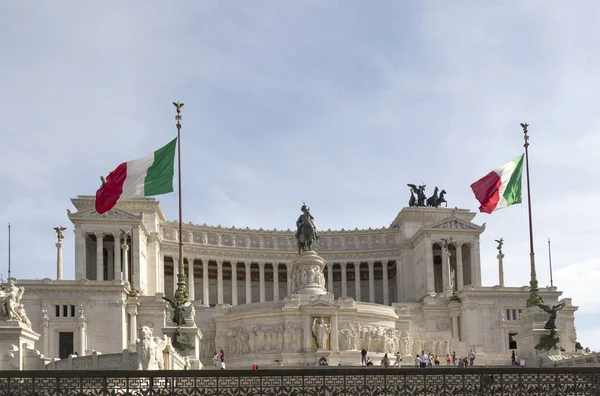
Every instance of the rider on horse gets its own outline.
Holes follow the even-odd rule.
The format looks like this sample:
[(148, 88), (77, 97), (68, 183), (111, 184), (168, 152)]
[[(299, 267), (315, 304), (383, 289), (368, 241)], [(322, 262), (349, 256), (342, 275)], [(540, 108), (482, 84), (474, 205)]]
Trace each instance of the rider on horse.
[(314, 224), (314, 217), (310, 213), (310, 208), (307, 207), (305, 203), (301, 208), (303, 214), (299, 216), (299, 217), (296, 223), (297, 229), (295, 236), (299, 243), (299, 248), (301, 244), (303, 248), (304, 247), (312, 245), (312, 240), (308, 241), (302, 240), (303, 235), (302, 231), (303, 227), (311, 228), (314, 240), (318, 239), (318, 233)]

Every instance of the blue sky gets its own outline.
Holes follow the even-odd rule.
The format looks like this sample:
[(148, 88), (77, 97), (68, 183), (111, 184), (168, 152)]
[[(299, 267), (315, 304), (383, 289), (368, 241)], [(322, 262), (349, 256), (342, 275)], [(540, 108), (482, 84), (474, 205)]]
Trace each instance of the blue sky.
[[(387, 227), (409, 199), (407, 183), (424, 183), (446, 189), (449, 206), (478, 210), (469, 184), (523, 152), (520, 122), (529, 122), (535, 245), (540, 285), (549, 285), (547, 238), (551, 238), (555, 285), (579, 307), (575, 323), (581, 344), (600, 351), (600, 310), (595, 291), (600, 279), (598, 167), (600, 146), (598, 22), (600, 6), (597, 2), (529, 1), (525, 2), (269, 1), (180, 1), (176, 3), (133, 1), (124, 2), (0, 2), (0, 87), (0, 133), (3, 149), (0, 158), (0, 224), (12, 223), (12, 274), (20, 278), (55, 277), (55, 225), (69, 225), (65, 208), (73, 209), (69, 199), (79, 194), (94, 194), (100, 179), (121, 162), (144, 156), (175, 136), (173, 101), (183, 101), (183, 139), (184, 221), (226, 226), (287, 229), (293, 226), (303, 200), (309, 204), (320, 229)], [(488, 223), (482, 238), (482, 273), (484, 285), (498, 284), (495, 239), (504, 238), (506, 285), (519, 286), (529, 283), (529, 255), (526, 206), (520, 205), (476, 217), (477, 224)], [(73, 234), (67, 231), (65, 241), (65, 278), (73, 277)], [(169, 219), (177, 219), (177, 194), (159, 197)], [(1, 244), (0, 257), (7, 257), (6, 244)]]

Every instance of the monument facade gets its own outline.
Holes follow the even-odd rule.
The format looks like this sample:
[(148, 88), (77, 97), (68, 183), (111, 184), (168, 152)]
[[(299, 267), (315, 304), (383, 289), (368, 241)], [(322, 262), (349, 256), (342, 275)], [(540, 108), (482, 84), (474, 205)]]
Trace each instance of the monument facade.
[[(191, 305), (185, 319), (194, 323), (194, 346), (185, 356), (211, 366), (214, 353), (224, 349), (228, 367), (316, 364), (323, 355), (331, 364), (360, 365), (360, 350), (365, 347), (376, 364), (384, 354), (402, 353), (405, 364), (412, 364), (411, 356), (423, 351), (443, 356), (456, 350), (457, 356), (466, 356), (471, 349), (476, 352), (477, 364), (510, 363), (511, 349), (519, 350), (515, 338), (528, 295), (528, 287), (482, 286), (479, 240), (486, 227), (473, 222), (476, 214), (464, 209), (443, 208), (439, 199), (428, 206), (415, 185), (413, 206), (402, 209), (388, 227), (362, 230), (322, 230), (305, 204), (294, 230), (270, 230), (183, 224), (185, 274)], [(75, 244), (75, 279), (18, 280), (28, 291), (21, 297), (32, 327), (41, 334), (38, 348), (47, 358), (63, 358), (71, 352), (83, 356), (94, 351), (106, 353), (137, 349), (139, 329), (145, 328), (161, 340), (175, 313), (162, 296), (172, 297), (177, 286), (179, 223), (167, 220), (159, 202), (151, 198), (125, 200), (103, 216), (95, 212), (93, 196), (79, 196), (71, 200), (76, 210), (67, 214), (74, 227), (74, 239), (62, 241)], [(575, 351), (574, 312), (578, 309), (554, 287), (539, 290), (547, 305), (565, 304), (556, 314), (555, 325), (560, 337), (559, 348)], [(134, 298), (129, 296), (132, 283), (138, 293)]]

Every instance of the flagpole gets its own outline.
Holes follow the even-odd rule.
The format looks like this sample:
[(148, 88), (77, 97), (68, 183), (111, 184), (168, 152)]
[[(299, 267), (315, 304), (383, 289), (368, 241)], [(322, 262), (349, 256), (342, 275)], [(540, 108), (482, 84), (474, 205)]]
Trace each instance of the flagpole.
[(9, 222), (8, 224), (8, 279), (12, 278), (11, 277), (11, 226)]
[(177, 286), (174, 297), (176, 301), (183, 302), (189, 302), (189, 297), (186, 285), (183, 251), (182, 214), (182, 189), (181, 166), (181, 117), (180, 113), (181, 109), (184, 105), (184, 103), (177, 102), (173, 102), (173, 104), (176, 108), (177, 113), (175, 117), (178, 136), (178, 142), (177, 146), (178, 150), (178, 173), (179, 207), (179, 266)]
[(548, 248), (549, 260), (550, 278), (550, 286), (553, 287), (553, 276), (552, 271), (551, 252), (551, 242), (549, 237), (548, 240)]
[(531, 273), (529, 297), (526, 304), (527, 307), (537, 306), (539, 304), (543, 303), (543, 300), (539, 294), (538, 283), (536, 276), (535, 257), (533, 239), (532, 212), (531, 205), (530, 178), (528, 154), (529, 141), (528, 130), (528, 123), (521, 123), (524, 134), (524, 141), (527, 182), (527, 189), (529, 220), (529, 229), (530, 251), (530, 269)]

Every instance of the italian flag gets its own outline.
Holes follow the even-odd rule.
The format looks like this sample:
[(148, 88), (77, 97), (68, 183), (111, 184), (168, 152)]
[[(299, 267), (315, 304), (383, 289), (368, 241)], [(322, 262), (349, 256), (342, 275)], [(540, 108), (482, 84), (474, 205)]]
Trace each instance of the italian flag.
[(471, 185), (474, 195), (481, 205), (479, 208), (481, 212), (487, 213), (491, 213), (496, 210), (515, 204), (521, 203), (522, 199), (522, 194), (521, 190), (522, 182), (523, 154), (514, 160), (505, 164), (491, 172)]
[(174, 160), (177, 137), (165, 146), (146, 156), (138, 159), (122, 163), (115, 168), (107, 177), (105, 182), (96, 193), (95, 209), (100, 215), (112, 209), (118, 201), (124, 199), (157, 195), (173, 192)]

